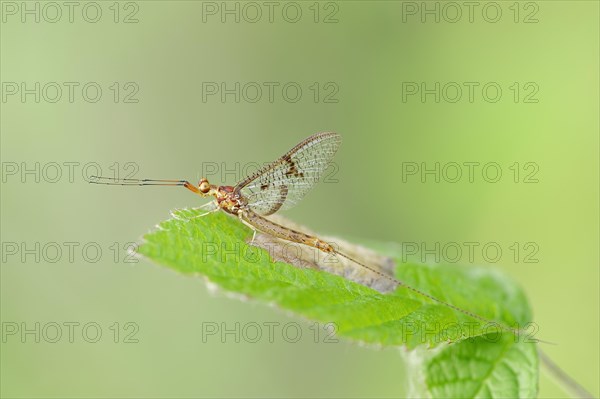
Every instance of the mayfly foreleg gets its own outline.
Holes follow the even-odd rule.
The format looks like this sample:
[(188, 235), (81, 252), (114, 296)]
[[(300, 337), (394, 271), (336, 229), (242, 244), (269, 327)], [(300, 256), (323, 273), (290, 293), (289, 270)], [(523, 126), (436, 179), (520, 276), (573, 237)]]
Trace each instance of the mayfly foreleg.
[(200, 193), (199, 189), (186, 180), (166, 179), (143, 179), (121, 178), (117, 178), (98, 176), (91, 176), (88, 181), (89, 183), (96, 184), (110, 185), (131, 186), (182, 186), (191, 191), (198, 194)]

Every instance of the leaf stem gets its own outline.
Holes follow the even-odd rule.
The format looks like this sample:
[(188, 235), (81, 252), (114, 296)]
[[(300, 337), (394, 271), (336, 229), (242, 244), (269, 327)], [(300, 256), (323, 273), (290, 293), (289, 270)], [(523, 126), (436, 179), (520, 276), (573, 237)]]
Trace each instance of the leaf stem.
[(574, 398), (594, 398), (594, 396), (570, 376), (555, 363), (538, 347), (538, 353), (543, 364), (551, 375), (557, 380), (564, 390), (570, 394)]

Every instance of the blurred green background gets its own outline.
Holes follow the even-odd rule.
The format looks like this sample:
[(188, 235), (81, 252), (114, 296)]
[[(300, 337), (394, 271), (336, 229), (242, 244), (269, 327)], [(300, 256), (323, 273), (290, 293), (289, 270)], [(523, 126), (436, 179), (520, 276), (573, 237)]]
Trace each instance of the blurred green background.
[[(203, 202), (183, 189), (106, 187), (85, 184), (81, 172), (125, 175), (136, 170), (135, 177), (196, 179), (210, 167), (219, 166), (213, 182), (235, 184), (247, 164), (271, 161), (313, 132), (333, 130), (343, 134), (344, 142), (327, 179), (287, 215), (319, 232), (365, 240), (445, 246), (449, 243), (497, 243), (504, 251), (495, 265), (518, 281), (528, 294), (541, 337), (559, 344), (543, 348), (561, 366), (597, 396), (599, 392), (598, 155), (598, 2), (566, 1), (476, 3), (472, 23), (463, 2), (461, 18), (454, 22), (456, 9), (441, 3), (377, 1), (275, 3), (271, 20), (265, 3), (173, 1), (121, 2), (76, 3), (72, 23), (64, 5), (61, 19), (45, 3), (2, 2), (1, 50), (2, 222), (1, 316), (3, 327), (0, 394), (4, 397), (396, 397), (408, 394), (408, 374), (396, 349), (367, 348), (345, 342), (315, 344), (309, 323), (267, 306), (211, 294), (201, 279), (180, 275), (144, 260), (127, 264), (125, 246), (169, 216), (169, 209), (198, 206)], [(291, 344), (276, 333), (274, 342), (236, 343), (234, 337), (202, 339), (202, 326), (213, 322), (233, 329), (236, 323), (300, 323), (303, 339)], [(450, 169), (436, 183), (434, 175), (402, 175), (409, 165), (433, 168), (437, 162), (442, 168), (452, 162), (498, 163), (503, 177), (496, 184), (485, 181), (478, 167), (470, 183), (464, 166), (462, 180), (452, 184)], [(434, 94), (406, 96), (405, 82), (440, 86), (441, 100), (435, 103)], [(231, 89), (240, 81), (240, 101), (205, 91), (224, 82)], [(562, 397), (566, 394), (542, 373), (540, 397)], [(97, 323), (103, 334), (97, 343), (87, 343), (80, 330), (87, 323)], [(94, 81), (103, 91), (97, 103), (84, 100), (81, 88)], [(503, 90), (498, 102), (486, 101), (480, 88), (492, 81)], [(8, 334), (12, 327), (33, 329), (40, 322), (40, 343), (34, 335)], [(463, 254), (460, 264), (487, 264), (479, 249), (472, 260)], [(33, 93), (20, 98), (23, 81), (30, 90), (40, 81), (39, 103)], [(127, 322), (135, 323), (137, 343), (126, 343)], [(62, 326), (63, 338), (52, 344), (54, 322)], [(68, 322), (78, 323), (72, 344), (66, 336)], [(462, 97), (453, 104), (454, 93), (450, 81), (464, 88)], [(477, 82), (472, 103), (464, 82)], [(271, 102), (264, 81), (276, 84)], [(40, 21), (23, 9), (39, 7)], [(422, 12), (424, 6), (439, 10), (440, 17)], [(303, 91), (297, 102), (290, 101), (298, 85)], [(75, 82), (72, 103), (65, 82)], [(537, 263), (524, 262), (535, 247)], [(263, 87), (262, 97), (254, 103), (256, 85)], [(221, 181), (222, 168), (234, 169), (240, 167)], [(54, 103), (56, 84), (62, 87), (62, 96)], [(523, 182), (535, 168), (535, 183)], [(70, 260), (67, 245), (78, 243)], [(238, 8), (240, 18), (223, 12)], [(283, 85), (292, 87), (284, 98)]]

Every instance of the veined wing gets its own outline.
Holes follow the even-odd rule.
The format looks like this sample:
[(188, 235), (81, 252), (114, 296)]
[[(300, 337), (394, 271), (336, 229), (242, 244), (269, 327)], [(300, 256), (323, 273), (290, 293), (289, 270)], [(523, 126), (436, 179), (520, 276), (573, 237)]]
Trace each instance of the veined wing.
[(311, 188), (320, 178), (323, 172), (328, 166), (341, 143), (341, 136), (332, 132), (316, 133), (302, 141), (288, 152), (278, 159), (245, 179), (235, 187), (234, 192), (244, 198), (251, 209), (255, 212), (265, 216), (270, 215), (281, 209), (289, 209), (302, 199)]

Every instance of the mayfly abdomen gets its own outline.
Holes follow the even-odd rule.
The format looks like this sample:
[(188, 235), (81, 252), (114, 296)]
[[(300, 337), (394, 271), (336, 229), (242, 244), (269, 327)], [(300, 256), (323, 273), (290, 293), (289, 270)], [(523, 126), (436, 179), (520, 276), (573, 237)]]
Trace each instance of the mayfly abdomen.
[(328, 243), (313, 236), (288, 228), (273, 222), (251, 211), (247, 210), (242, 213), (242, 218), (247, 222), (255, 227), (262, 232), (282, 239), (307, 245), (329, 253), (334, 252), (334, 248)]

